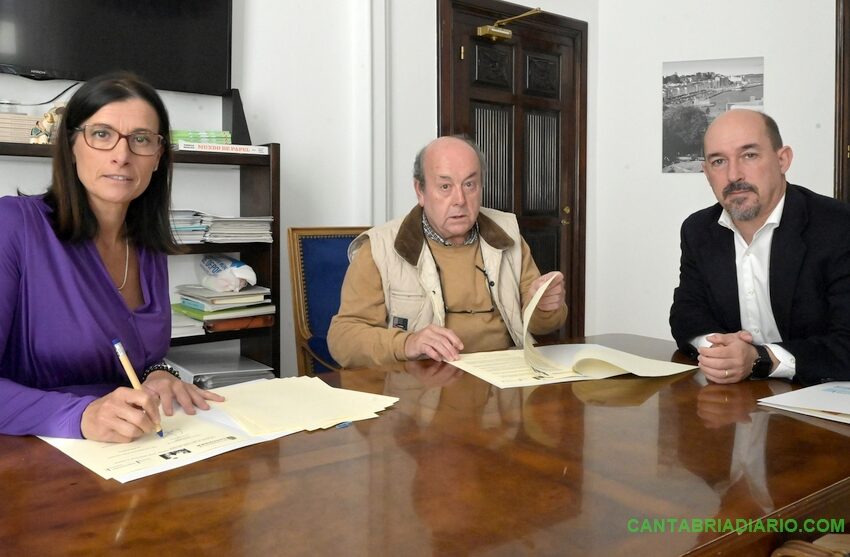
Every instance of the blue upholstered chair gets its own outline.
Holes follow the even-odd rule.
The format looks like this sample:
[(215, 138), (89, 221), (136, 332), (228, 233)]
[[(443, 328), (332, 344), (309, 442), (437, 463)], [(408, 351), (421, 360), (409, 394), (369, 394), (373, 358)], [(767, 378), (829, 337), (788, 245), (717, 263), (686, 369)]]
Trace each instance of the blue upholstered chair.
[(338, 369), (338, 365), (330, 355), (327, 344), (327, 335), (331, 319), (339, 310), (341, 286), (348, 266), (347, 249), (351, 241), (368, 228), (364, 227), (326, 227), (322, 228), (292, 228), (288, 229), (289, 256), (296, 349), (299, 375), (313, 374)]

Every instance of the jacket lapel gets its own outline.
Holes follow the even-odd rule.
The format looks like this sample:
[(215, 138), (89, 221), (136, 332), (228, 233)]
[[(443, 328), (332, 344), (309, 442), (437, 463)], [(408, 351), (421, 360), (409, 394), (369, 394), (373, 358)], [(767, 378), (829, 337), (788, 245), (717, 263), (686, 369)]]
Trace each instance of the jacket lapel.
[(736, 266), (735, 259), (734, 237), (732, 231), (715, 222), (712, 226), (708, 242), (703, 248), (704, 257), (709, 266), (711, 279), (708, 286), (717, 302), (717, 307), (721, 314), (722, 323), (728, 326), (731, 333), (741, 329)]
[(784, 211), (779, 225), (775, 230), (771, 246), (770, 265), (770, 295), (772, 308), (779, 332), (783, 339), (787, 339), (790, 326), (792, 303), (799, 274), (807, 249), (802, 239), (802, 232), (807, 225), (808, 217), (804, 199), (792, 184), (787, 185)]

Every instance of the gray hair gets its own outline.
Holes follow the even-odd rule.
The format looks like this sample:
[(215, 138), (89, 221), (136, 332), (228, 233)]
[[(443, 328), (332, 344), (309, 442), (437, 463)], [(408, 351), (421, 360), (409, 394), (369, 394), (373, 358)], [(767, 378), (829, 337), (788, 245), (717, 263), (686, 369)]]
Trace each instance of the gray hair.
[[(425, 153), (434, 141), (427, 144), (418, 151), (415, 157), (413, 168), (413, 177), (420, 185), (420, 189), (424, 189), (425, 183), (425, 177), (423, 168)], [(481, 178), (481, 183), (483, 184), (486, 171), (486, 161), (485, 156), (476, 143), (466, 134), (456, 135), (449, 136), (460, 140), (467, 144), (475, 153), (478, 159), (479, 163)]]

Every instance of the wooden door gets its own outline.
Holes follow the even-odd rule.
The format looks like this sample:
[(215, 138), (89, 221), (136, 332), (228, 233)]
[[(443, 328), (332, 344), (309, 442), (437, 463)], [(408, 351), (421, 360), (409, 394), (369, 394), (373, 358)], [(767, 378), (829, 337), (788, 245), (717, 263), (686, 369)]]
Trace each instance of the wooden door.
[(584, 336), (586, 108), (587, 23), (546, 13), (529, 16), (504, 25), (513, 32), (510, 39), (497, 41), (476, 36), (476, 28), (530, 10), (521, 6), (493, 0), (439, 0), (440, 82), (440, 135), (467, 134), (480, 146), (487, 160), (483, 205), (516, 214), (523, 234), (542, 273), (559, 269), (567, 279), (567, 301), (571, 313), (564, 333), (574, 336)]

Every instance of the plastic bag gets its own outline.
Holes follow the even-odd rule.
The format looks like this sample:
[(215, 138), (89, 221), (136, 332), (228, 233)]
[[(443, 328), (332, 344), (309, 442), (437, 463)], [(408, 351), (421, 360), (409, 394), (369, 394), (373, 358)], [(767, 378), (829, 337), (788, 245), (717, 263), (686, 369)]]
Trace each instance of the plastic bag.
[(256, 285), (256, 274), (252, 268), (243, 262), (225, 255), (205, 255), (200, 262), (201, 273), (200, 281), (202, 286), (219, 292), (238, 291), (248, 285)]

